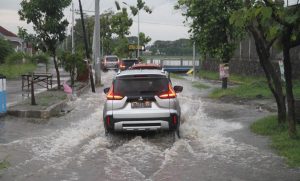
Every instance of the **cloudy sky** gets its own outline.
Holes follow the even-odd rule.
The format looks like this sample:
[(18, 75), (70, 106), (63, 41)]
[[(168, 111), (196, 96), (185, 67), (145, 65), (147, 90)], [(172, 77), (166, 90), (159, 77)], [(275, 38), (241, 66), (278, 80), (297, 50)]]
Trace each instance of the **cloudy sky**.
[[(140, 31), (145, 33), (152, 38), (152, 42), (156, 40), (173, 40), (181, 38), (188, 38), (189, 36), (187, 27), (185, 27), (183, 23), (184, 17), (182, 17), (180, 11), (174, 9), (173, 7), (177, 0), (145, 0), (148, 6), (152, 7), (153, 13), (151, 14), (147, 14), (143, 12), (140, 15)], [(13, 32), (17, 34), (17, 27), (22, 26), (32, 32), (32, 27), (24, 22), (20, 21), (17, 12), (20, 8), (20, 4), (21, 0), (0, 0), (0, 25)], [(115, 10), (114, 0), (100, 0), (101, 12), (110, 9)], [(94, 0), (81, 0), (83, 5), (84, 10), (94, 11)], [(134, 23), (131, 29), (131, 35), (137, 35), (137, 17), (133, 17)], [(71, 22), (71, 12), (69, 7), (65, 11), (65, 15), (67, 19)], [(119, 2), (125, 2), (130, 5), (134, 5), (136, 2), (136, 0), (119, 0)], [(78, 0), (73, 0), (75, 9), (79, 9)], [(288, 0), (290, 5), (298, 1), (296, 0)], [(45, 0), (45, 2), (50, 2), (53, 0)]]
[[(148, 6), (152, 7), (153, 13), (151, 14), (147, 14), (143, 12), (140, 13), (140, 31), (151, 37), (153, 41), (158, 40), (173, 40), (181, 38), (188, 38), (188, 28), (184, 26), (183, 22), (184, 18), (181, 16), (181, 12), (173, 8), (177, 0), (145, 0)], [(33, 31), (31, 25), (27, 25), (26, 22), (20, 21), (17, 11), (20, 9), (20, 4), (21, 0), (0, 0), (0, 25), (9, 30), (17, 34), (17, 27), (22, 26), (32, 32)], [(102, 12), (109, 9), (116, 10), (114, 3), (114, 0), (100, 0), (100, 11)], [(94, 11), (94, 0), (81, 0), (84, 10)], [(134, 22), (131, 28), (131, 35), (137, 35), (137, 17), (133, 17)], [(71, 22), (71, 7), (65, 10), (65, 15), (67, 19)], [(122, 0), (129, 5), (134, 5), (136, 2), (136, 0)], [(75, 9), (79, 9), (78, 0), (73, 0)], [(119, 0), (120, 4), (123, 5), (121, 0)], [(45, 1), (50, 2), (51, 0)], [(79, 17), (78, 15), (75, 17)]]

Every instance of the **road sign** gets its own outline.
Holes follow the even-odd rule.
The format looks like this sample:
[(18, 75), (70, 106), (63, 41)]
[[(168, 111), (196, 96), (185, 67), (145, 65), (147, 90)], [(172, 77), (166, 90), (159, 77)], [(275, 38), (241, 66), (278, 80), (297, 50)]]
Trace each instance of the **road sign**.
[(137, 44), (130, 44), (129, 46), (128, 44), (128, 49), (132, 51), (134, 50), (138, 50), (139, 49), (141, 51), (145, 51), (145, 46), (144, 45), (140, 45), (139, 48)]

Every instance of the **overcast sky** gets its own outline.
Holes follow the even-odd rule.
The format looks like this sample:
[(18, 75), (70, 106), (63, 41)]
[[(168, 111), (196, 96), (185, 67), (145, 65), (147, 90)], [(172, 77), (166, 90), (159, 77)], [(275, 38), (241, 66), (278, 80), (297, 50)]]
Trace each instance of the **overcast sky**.
[[(181, 38), (188, 38), (188, 28), (184, 26), (183, 22), (184, 18), (181, 16), (181, 12), (177, 10), (174, 10), (174, 5), (176, 2), (176, 0), (145, 0), (147, 4), (153, 10), (153, 14), (147, 14), (143, 12), (140, 13), (140, 31), (144, 33), (152, 38), (152, 42), (156, 40), (175, 40)], [(9, 30), (17, 34), (17, 27), (22, 26), (32, 32), (32, 26), (25, 23), (27, 22), (20, 21), (17, 11), (20, 9), (20, 4), (21, 0), (0, 0), (0, 25)], [(100, 0), (100, 11), (102, 12), (109, 9), (116, 10), (114, 0)], [(82, 0), (83, 9), (86, 10), (94, 11), (94, 0)], [(137, 17), (133, 17), (134, 23), (130, 30), (132, 36), (137, 35)], [(67, 19), (71, 22), (71, 7), (65, 10), (65, 15)], [(136, 0), (122, 0), (129, 5), (135, 5)], [(75, 9), (79, 9), (78, 0), (73, 0)], [(120, 5), (126, 7), (121, 2), (123, 1), (120, 0)], [(45, 1), (50, 2), (51, 0)], [(80, 18), (78, 15), (76, 17)]]
[[(181, 12), (177, 10), (174, 10), (174, 5), (177, 0), (145, 0), (146, 4), (152, 8), (153, 12), (152, 14), (147, 14), (141, 11), (140, 18), (140, 31), (144, 33), (152, 38), (152, 42), (156, 40), (175, 40), (181, 38), (189, 38), (188, 27), (185, 27), (183, 23), (184, 17), (181, 16)], [(0, 0), (0, 25), (9, 30), (17, 34), (17, 27), (22, 26), (27, 29), (31, 32), (33, 31), (31, 25), (27, 25), (26, 22), (20, 21), (17, 11), (20, 9), (20, 4), (21, 0)], [(109, 9), (116, 10), (114, 3), (114, 0), (100, 0), (100, 11), (102, 12)], [(94, 11), (94, 0), (81, 0), (83, 5), (83, 9), (86, 10)], [(137, 17), (133, 17), (134, 22), (131, 28), (131, 35), (137, 35)], [(71, 22), (71, 7), (65, 10), (65, 15), (67, 19)], [(125, 2), (129, 5), (135, 5), (136, 0), (123, 0)], [(73, 0), (75, 9), (79, 9), (78, 0)], [(297, 0), (289, 0), (289, 4), (297, 3)], [(51, 0), (45, 0), (45, 2), (51, 2)], [(119, 0), (120, 3), (122, 0)]]

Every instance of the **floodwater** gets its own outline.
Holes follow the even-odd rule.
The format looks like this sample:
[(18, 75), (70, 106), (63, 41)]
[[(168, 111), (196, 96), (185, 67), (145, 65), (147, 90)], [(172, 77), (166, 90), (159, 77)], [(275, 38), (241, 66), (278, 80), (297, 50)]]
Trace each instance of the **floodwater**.
[[(182, 112), (181, 139), (175, 139), (171, 133), (131, 134), (114, 134), (107, 137), (104, 134), (104, 128), (102, 122), (102, 113), (105, 96), (102, 89), (97, 89), (97, 94), (89, 93), (83, 95), (75, 101), (69, 103), (69, 106), (74, 108), (70, 113), (57, 118), (53, 118), (46, 122), (39, 123), (35, 120), (7, 117), (0, 120), (0, 159), (4, 158), (11, 163), (8, 169), (0, 171), (0, 180), (23, 180), (30, 181), (41, 180), (45, 181), (60, 180), (70, 181), (77, 180), (123, 180), (134, 181), (145, 180), (149, 181), (164, 180), (213, 180), (231, 180), (235, 181), (246, 180), (266, 180), (279, 181), (283, 180), (294, 181), (300, 180), (300, 170), (288, 168), (281, 157), (275, 155), (268, 147), (268, 139), (250, 133), (248, 126), (253, 121), (270, 113), (258, 110), (252, 107), (223, 104), (207, 100), (202, 97), (205, 92), (192, 87), (190, 80), (173, 80), (173, 84), (184, 85), (184, 90), (178, 97), (181, 104)], [(108, 87), (115, 72), (108, 72), (103, 74), (104, 85)]]

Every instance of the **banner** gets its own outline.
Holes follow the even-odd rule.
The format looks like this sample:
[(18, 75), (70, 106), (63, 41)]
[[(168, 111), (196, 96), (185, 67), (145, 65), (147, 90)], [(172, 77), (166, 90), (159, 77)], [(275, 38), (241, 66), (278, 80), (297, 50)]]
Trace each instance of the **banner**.
[(225, 64), (220, 64), (219, 67), (220, 79), (227, 78), (229, 77), (229, 67), (228, 63), (223, 63)]

